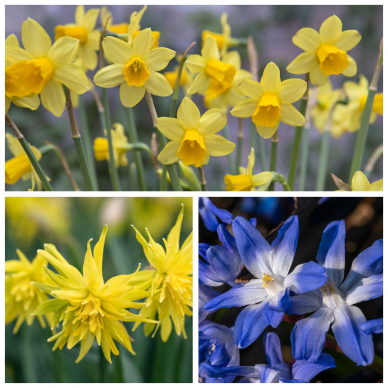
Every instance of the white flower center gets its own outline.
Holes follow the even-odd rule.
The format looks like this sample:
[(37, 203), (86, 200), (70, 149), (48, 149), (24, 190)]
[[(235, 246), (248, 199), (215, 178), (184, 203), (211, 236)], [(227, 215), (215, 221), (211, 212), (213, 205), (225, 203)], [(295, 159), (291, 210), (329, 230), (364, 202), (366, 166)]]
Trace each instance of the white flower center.
[(278, 276), (274, 275), (272, 276), (266, 273), (263, 273), (263, 275), (261, 279), (263, 282), (262, 288), (265, 288), (268, 295), (269, 296), (276, 296), (280, 291), (284, 289), (283, 283), (284, 279), (283, 277)]
[(321, 290), (322, 302), (323, 306), (327, 308), (334, 309), (341, 305), (345, 303), (344, 299), (345, 297), (344, 293), (337, 288), (336, 286), (336, 282), (331, 282), (328, 279), (325, 285), (321, 287), (320, 292)]

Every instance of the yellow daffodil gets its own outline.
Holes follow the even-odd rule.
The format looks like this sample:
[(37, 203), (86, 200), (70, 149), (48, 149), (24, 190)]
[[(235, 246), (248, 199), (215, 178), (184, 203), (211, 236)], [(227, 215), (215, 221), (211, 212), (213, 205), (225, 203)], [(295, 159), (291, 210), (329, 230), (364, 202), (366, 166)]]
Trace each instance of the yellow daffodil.
[(98, 59), (96, 51), (100, 50), (99, 49), (100, 32), (95, 27), (99, 12), (99, 9), (89, 9), (85, 14), (84, 5), (78, 5), (75, 14), (75, 24), (59, 25), (55, 27), (55, 40), (65, 36), (74, 38), (79, 40), (78, 55), (75, 63), (85, 70), (93, 70), (97, 67)]
[[(51, 281), (44, 270), (44, 264), (48, 264), (41, 256), (37, 255), (31, 263), (21, 251), (18, 249), (16, 250), (19, 260), (9, 260), (5, 261), (5, 323), (6, 325), (17, 319), (12, 333), (16, 334), (24, 321), (30, 326), (33, 322), (35, 317), (31, 314), (40, 304), (48, 300), (47, 295), (32, 284), (33, 281), (42, 282), (46, 282), (52, 285)], [(48, 312), (45, 316), (48, 323), (52, 325), (53, 314)], [(43, 328), (47, 327), (43, 316), (39, 316), (38, 321)]]
[(188, 91), (189, 94), (199, 93), (204, 95), (209, 86), (211, 79), (213, 79), (221, 83), (231, 83), (233, 80), (236, 73), (236, 68), (232, 65), (220, 61), (220, 53), (215, 39), (208, 35), (206, 39), (200, 55), (190, 55), (186, 62), (189, 71), (193, 74), (197, 74), (195, 77), (193, 82)]
[(198, 168), (208, 163), (210, 156), (221, 156), (230, 154), (235, 149), (235, 144), (216, 134), (226, 125), (227, 121), (226, 115), (220, 109), (211, 109), (201, 116), (198, 108), (189, 98), (185, 97), (180, 106), (177, 113), (177, 118), (162, 117), (157, 119), (157, 127), (167, 138), (173, 140), (164, 147), (157, 159), (162, 163), (168, 165), (181, 160), (185, 166), (193, 165)]
[(113, 24), (113, 16), (106, 6), (101, 7), (100, 17), (101, 25), (103, 28), (107, 23), (107, 30), (114, 33), (119, 34), (127, 34), (128, 32), (128, 23)]
[[(349, 132), (353, 132), (359, 129), (361, 123), (361, 119), (365, 106), (368, 94), (369, 86), (368, 81), (364, 75), (360, 75), (360, 80), (358, 84), (352, 81), (348, 81), (344, 83), (344, 87), (346, 95), (349, 99), (348, 108), (351, 113), (350, 124)], [(383, 93), (379, 93), (375, 95), (373, 104), (372, 109), (372, 113), (370, 119), (371, 124), (375, 122), (378, 114), (383, 115)]]
[[(183, 66), (181, 75), (180, 84), (180, 85), (183, 89), (185, 94), (187, 94), (187, 92), (193, 81), (193, 77), (189, 71), (187, 71), (187, 69), (186, 62)], [(175, 71), (164, 72), (163, 74), (174, 90), (178, 74), (178, 67), (177, 67), (173, 70)], [(178, 55), (177, 58), (178, 60)]]
[(106, 37), (103, 42), (104, 53), (113, 64), (106, 67), (98, 71), (94, 78), (94, 82), (100, 87), (109, 88), (120, 85), (120, 98), (123, 105), (127, 107), (134, 107), (143, 97), (146, 90), (152, 94), (159, 96), (167, 96), (172, 94), (173, 90), (171, 86), (164, 76), (158, 72), (166, 67), (171, 59), (176, 55), (175, 51), (165, 48), (158, 48), (151, 50), (153, 42), (153, 36), (149, 28), (140, 32), (134, 39), (132, 45), (117, 38), (111, 37)]
[[(27, 155), (24, 150), (17, 138), (10, 134), (6, 134), (7, 142), (8, 147), (14, 157), (11, 159), (5, 162), (5, 184), (13, 185), (14, 184), (21, 179), (25, 181), (31, 179), (32, 183), (32, 190), (35, 188), (35, 182), (38, 186), (38, 189), (41, 190), (41, 182)], [(38, 161), (42, 158), (41, 152), (35, 147), (30, 145), (31, 149), (35, 156)]]
[(101, 347), (106, 359), (111, 363), (111, 351), (117, 356), (119, 352), (113, 340), (118, 342), (134, 355), (131, 340), (122, 322), (156, 322), (129, 312), (129, 308), (140, 308), (145, 304), (133, 302), (148, 296), (150, 292), (144, 290), (150, 286), (152, 280), (143, 280), (141, 272), (128, 275), (122, 275), (114, 277), (104, 282), (102, 270), (104, 243), (108, 227), (105, 226), (100, 238), (94, 249), (94, 256), (88, 241), (82, 274), (64, 258), (52, 244), (45, 244), (44, 250), (38, 250), (38, 254), (48, 261), (59, 273), (54, 272), (45, 267), (46, 272), (56, 286), (50, 286), (44, 283), (32, 282), (37, 288), (47, 293), (54, 298), (43, 303), (34, 311), (33, 315), (39, 315), (54, 312), (52, 328), (62, 321), (62, 329), (55, 335), (48, 339), (48, 342), (56, 341), (53, 350), (63, 348), (66, 343), (69, 350), (81, 341), (80, 353), (75, 363), (81, 361), (93, 344), (95, 339)]
[[(40, 101), (38, 96), (26, 97), (25, 98), (24, 93), (17, 86), (19, 83), (19, 79), (24, 75), (21, 73), (13, 74), (12, 62), (6, 60), (5, 63), (5, 114), (7, 114), (11, 104), (11, 102), (20, 107), (35, 110), (39, 107)], [(12, 47), (19, 47), (19, 43), (17, 38), (14, 34), (10, 34), (5, 42), (5, 46)]]
[[(333, 111), (333, 107), (342, 97), (343, 92), (339, 89), (333, 89), (331, 81), (330, 80), (322, 86), (318, 87), (317, 94), (317, 98), (316, 105), (313, 107), (311, 115), (313, 119), (315, 127), (322, 133), (324, 132), (325, 128), (328, 123), (329, 118)], [(314, 92), (310, 89), (310, 93)]]
[(354, 173), (351, 184), (351, 191), (383, 191), (383, 179), (381, 179), (371, 184), (363, 172), (359, 171), (358, 171)]
[(302, 74), (309, 73), (310, 81), (317, 86), (323, 86), (328, 80), (330, 75), (337, 75), (342, 74), (348, 77), (354, 76), (357, 72), (357, 66), (353, 58), (346, 53), (354, 48), (361, 39), (361, 35), (355, 30), (342, 31), (342, 23), (340, 19), (334, 15), (325, 20), (321, 25), (319, 33), (315, 30), (311, 28), (304, 28), (298, 31), (292, 40), (295, 45), (305, 51), (287, 66), (287, 70), (293, 74)]
[(331, 119), (330, 128), (331, 135), (335, 138), (339, 138), (345, 133), (349, 131), (350, 125), (351, 111), (350, 113), (348, 105), (342, 104), (337, 104), (334, 108)]
[(252, 117), (252, 121), (255, 125), (260, 135), (265, 139), (272, 137), (278, 128), (280, 121), (292, 126), (302, 126), (306, 120), (292, 104), (301, 98), (305, 92), (307, 87), (306, 82), (300, 79), (289, 79), (282, 82), (280, 78), (280, 73), (279, 69), (275, 63), (271, 62), (265, 68), (260, 82), (255, 81), (243, 78), (237, 88), (240, 93), (249, 97), (239, 103), (231, 112), (233, 116), (244, 118)]
[[(165, 245), (165, 249), (159, 244), (154, 241), (147, 228), (148, 239), (148, 243), (144, 238), (140, 232), (134, 227), (137, 239), (143, 247), (144, 253), (152, 269), (145, 271), (152, 282), (150, 286), (151, 294), (146, 300), (145, 305), (140, 311), (140, 315), (144, 318), (154, 319), (158, 315), (159, 323), (156, 328), (161, 327), (161, 338), (165, 343), (168, 339), (172, 330), (172, 323), (174, 324), (176, 335), (182, 335), (186, 339), (185, 327), (184, 326), (185, 316), (192, 316), (192, 312), (189, 307), (193, 306), (192, 302), (193, 290), (193, 249), (192, 232), (179, 249), (180, 234), (183, 217), (183, 205), (182, 210), (178, 217), (175, 225), (171, 230), (167, 238), (163, 240)], [(144, 329), (147, 336), (154, 330), (155, 324), (146, 324)], [(140, 322), (136, 322), (134, 329), (139, 326)]]
[[(128, 164), (126, 153), (128, 150), (127, 145), (129, 144), (124, 132), (124, 127), (119, 123), (113, 124), (114, 129), (111, 130), (114, 153), (115, 163), (116, 169), (120, 166), (127, 166)], [(97, 161), (109, 160), (109, 154), (108, 139), (99, 137), (95, 139), (94, 146), (95, 157)]]
[(272, 172), (268, 171), (253, 175), (253, 170), (255, 162), (255, 157), (254, 150), (252, 147), (250, 154), (248, 157), (248, 163), (247, 168), (239, 167), (240, 174), (235, 176), (227, 174), (224, 179), (227, 191), (255, 191), (255, 187), (261, 186), (266, 184), (272, 180), (273, 176)]
[(40, 94), (42, 103), (44, 107), (57, 117), (61, 116), (65, 108), (66, 99), (62, 84), (79, 94), (82, 94), (88, 90), (87, 79), (85, 74), (80, 67), (72, 63), (76, 58), (79, 42), (78, 40), (70, 37), (66, 37), (59, 38), (52, 46), (50, 38), (44, 29), (34, 20), (28, 19), (23, 23), (21, 31), (21, 37), (24, 48), (5, 46), (5, 58), (13, 64), (8, 70), (6, 83), (10, 82), (26, 96), (30, 97)]
[[(144, 6), (139, 12), (133, 12), (130, 17), (130, 23), (128, 27), (128, 43), (132, 44), (132, 43), (134, 39), (141, 31), (141, 29), (140, 22), (148, 6)], [(153, 44), (151, 46), (150, 50), (157, 48), (159, 45), (160, 32), (156, 31), (152, 31), (153, 40)]]
[(236, 74), (232, 82), (220, 82), (211, 78), (209, 86), (205, 94), (204, 101), (207, 108), (217, 108), (222, 110), (225, 114), (229, 113), (229, 107), (234, 107), (245, 98), (238, 92), (237, 87), (240, 82), (243, 78), (252, 79), (252, 74), (248, 71), (241, 69), (241, 59), (239, 53), (236, 51), (232, 51), (225, 54), (222, 59), (224, 63), (232, 65), (236, 68)]

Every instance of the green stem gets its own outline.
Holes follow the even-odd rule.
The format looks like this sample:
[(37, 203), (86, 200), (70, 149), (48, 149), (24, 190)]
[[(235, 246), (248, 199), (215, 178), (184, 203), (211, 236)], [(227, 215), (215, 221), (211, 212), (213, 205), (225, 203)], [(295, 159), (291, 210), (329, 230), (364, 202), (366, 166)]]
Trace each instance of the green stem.
[[(273, 135), (271, 143), (271, 150), (270, 167), (270, 171), (276, 171), (277, 161), (278, 142), (279, 142), (278, 134), (277, 132)], [(274, 188), (275, 182), (271, 182), (270, 187), (269, 185), (268, 191), (274, 191)]]
[(329, 152), (330, 136), (330, 132), (329, 130), (325, 130), (325, 131), (322, 138), (321, 147), (320, 153), (319, 168), (316, 186), (316, 190), (319, 191), (323, 191), (325, 187), (328, 163)]
[(310, 128), (306, 127), (305, 127), (303, 131), (302, 142), (301, 163), (300, 173), (299, 186), (299, 191), (304, 191), (306, 187), (306, 182), (307, 168), (308, 162), (309, 146)]
[(100, 375), (100, 383), (105, 383), (105, 362), (107, 362), (104, 355), (102, 348), (103, 347), (99, 347), (99, 351)]
[(257, 135), (257, 130), (255, 125), (252, 121), (251, 126), (251, 147), (255, 148), (255, 144), (256, 145), (254, 140), (257, 138), (258, 139), (259, 147), (258, 146), (259, 154), (259, 158), (261, 166), (262, 171), (267, 171), (266, 158), (266, 152), (265, 148), (264, 139), (259, 135)]
[(235, 168), (234, 174), (237, 175), (239, 172), (239, 168), (241, 165), (242, 152), (243, 144), (243, 135), (244, 137), (243, 129), (244, 119), (242, 118), (238, 118), (238, 125), (239, 129), (238, 130), (237, 149)]
[(120, 184), (118, 174), (115, 163), (113, 144), (111, 130), (111, 123), (109, 107), (109, 103), (106, 89), (102, 87), (102, 98), (104, 106), (105, 120), (106, 133), (108, 141), (109, 153), (109, 169), (111, 177), (112, 186), (114, 191), (120, 191)]
[(160, 191), (166, 191), (167, 187), (167, 170), (166, 165), (163, 165), (162, 174), (160, 184)]
[(138, 184), (137, 177), (137, 168), (135, 162), (132, 162), (129, 167), (129, 178), (130, 190), (133, 191), (138, 191), (138, 187), (137, 182)]
[(5, 119), (8, 126), (12, 129), (30, 161), (38, 176), (42, 183), (42, 185), (46, 191), (53, 191), (53, 190), (48, 180), (39, 163), (30, 147), (28, 143), (15, 124), (8, 114), (6, 114)]
[[(230, 173), (233, 174), (234, 170), (233, 158), (232, 153), (230, 153), (226, 156), (228, 157), (229, 169)], [(231, 140), (230, 137), (229, 128), (227, 124), (226, 124), (223, 130), (225, 138), (230, 141)]]
[[(136, 165), (138, 174), (139, 184), (140, 190), (147, 191), (146, 179), (145, 174), (144, 167), (142, 159), (141, 152), (135, 150), (134, 154), (134, 158)], [(132, 112), (131, 108), (126, 108), (127, 117), (128, 125), (129, 138), (131, 143), (138, 143), (138, 136), (136, 126)]]
[(79, 110), (81, 122), (83, 139), (85, 148), (86, 156), (89, 168), (91, 181), (94, 188), (98, 191), (98, 184), (96, 171), (94, 159), (93, 145), (91, 140), (88, 122), (83, 97), (83, 95), (79, 95)]
[(205, 176), (203, 166), (201, 167), (199, 167), (199, 172), (201, 188), (202, 191), (207, 191), (207, 188)]

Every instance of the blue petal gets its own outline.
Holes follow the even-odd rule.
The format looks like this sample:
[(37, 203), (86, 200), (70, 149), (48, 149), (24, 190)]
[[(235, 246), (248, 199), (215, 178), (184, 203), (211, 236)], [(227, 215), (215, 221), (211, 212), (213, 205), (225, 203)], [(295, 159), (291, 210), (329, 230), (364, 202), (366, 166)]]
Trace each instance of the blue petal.
[(344, 278), (345, 258), (345, 238), (346, 232), (344, 220), (331, 222), (326, 228), (323, 233), (317, 256), (317, 262), (326, 268), (327, 275), (332, 282), (336, 282), (337, 286), (341, 284)]
[(354, 306), (349, 306), (345, 304), (338, 306), (334, 311), (335, 319), (332, 328), (334, 334), (336, 338), (337, 342), (341, 349), (348, 357), (359, 365), (367, 366), (373, 362), (374, 354), (374, 346), (371, 334), (365, 334), (361, 329), (360, 325), (366, 321), (365, 317), (359, 308)]
[(217, 324), (213, 322), (208, 321), (204, 321), (199, 324), (199, 339), (206, 340), (219, 340), (228, 343), (233, 344), (234, 340), (233, 329), (226, 327), (227, 326)]
[(299, 265), (284, 279), (283, 286), (299, 294), (314, 290), (323, 286), (327, 281), (327, 276), (325, 268), (318, 264), (312, 261)]
[(247, 283), (235, 285), (232, 289), (218, 296), (211, 300), (204, 306), (206, 311), (211, 312), (215, 311), (221, 308), (241, 307), (258, 303), (265, 299), (267, 297), (267, 293), (263, 287), (262, 289), (262, 281), (257, 279), (253, 279)]
[(227, 224), (230, 224), (233, 220), (233, 215), (228, 211), (224, 209), (220, 209), (214, 205), (210, 199), (208, 198), (204, 198), (204, 201), (207, 207), (223, 222)]
[(257, 224), (257, 218), (251, 218), (249, 221), (252, 225), (253, 226), (256, 228)]
[(209, 249), (211, 245), (206, 243), (199, 243), (198, 246), (199, 255), (207, 262), (206, 253), (208, 249)]
[(327, 369), (334, 368), (336, 367), (334, 358), (330, 355), (322, 353), (316, 362), (309, 363), (304, 360), (298, 360), (293, 364), (292, 369), (293, 380), (300, 380), (307, 383), (318, 374), (323, 371)]
[(291, 366), (287, 363), (282, 363), (272, 368), (268, 366), (263, 364), (254, 366), (259, 373), (260, 383), (278, 383), (280, 377), (287, 378), (292, 378), (291, 371)]
[(313, 312), (317, 310), (322, 307), (322, 302), (321, 298), (316, 296), (303, 294), (304, 295), (291, 296), (289, 306), (286, 311), (289, 314), (293, 314), (302, 315)]
[(236, 217), (232, 224), (233, 231), (240, 255), (247, 269), (257, 278), (261, 278), (263, 273), (273, 274), (272, 273), (269, 263), (270, 249), (271, 249), (269, 244), (257, 229), (250, 224), (247, 220), (242, 217)]
[(280, 312), (285, 312), (290, 305), (290, 292), (288, 288), (284, 288), (286, 289), (281, 290), (271, 301), (268, 306), (272, 310)]
[(243, 376), (259, 378), (259, 375), (254, 366), (239, 366), (221, 367), (213, 366), (215, 365), (205, 364), (205, 370), (208, 376), (214, 377), (233, 376)]
[(361, 324), (361, 328), (365, 334), (369, 334), (373, 333), (378, 334), (383, 333), (383, 318), (379, 318), (381, 319), (376, 319), (365, 322)]
[(263, 343), (265, 351), (267, 358), (268, 364), (271, 368), (279, 364), (283, 363), (283, 359), (282, 355), (281, 346), (279, 338), (277, 334), (273, 332), (265, 332), (263, 335)]
[(356, 304), (360, 302), (369, 300), (377, 298), (383, 295), (383, 273), (378, 275), (374, 275), (370, 277), (362, 279), (356, 286), (348, 291), (346, 295), (346, 303), (350, 305)]
[(209, 313), (204, 310), (204, 306), (210, 299), (214, 298), (220, 294), (219, 292), (210, 287), (200, 284), (199, 285), (199, 299), (198, 303), (199, 311), (199, 322), (201, 322), (205, 319), (208, 314)]
[[(224, 247), (230, 252), (239, 256), (235, 239), (227, 229), (224, 225), (220, 224), (217, 229), (217, 232), (219, 240), (223, 243), (223, 247)], [(242, 260), (240, 259), (240, 260), (242, 264)]]
[(199, 284), (216, 287), (224, 284), (224, 281), (221, 280), (218, 275), (212, 268), (211, 266), (207, 264), (200, 260), (199, 261), (198, 263), (199, 267)]
[(270, 263), (273, 274), (284, 277), (287, 275), (292, 264), (294, 258), (298, 240), (299, 228), (298, 216), (292, 216), (288, 218), (280, 229), (276, 238), (271, 245), (271, 256)]
[(326, 340), (325, 336), (330, 327), (330, 326), (334, 319), (333, 310), (326, 308), (321, 308), (309, 317), (301, 320), (296, 323), (292, 331), (291, 336), (292, 353), (294, 358), (298, 360), (305, 360), (309, 362), (316, 362), (320, 356)]
[(383, 271), (383, 239), (378, 240), (370, 247), (361, 252), (353, 262), (350, 271), (340, 289), (345, 292), (352, 288), (363, 278), (382, 273)]
[(212, 210), (210, 210), (208, 206), (207, 206), (210, 201), (211, 204), (211, 201), (207, 198), (199, 198), (199, 212), (201, 216), (205, 226), (209, 231), (215, 232), (219, 224), (219, 222), (216, 217)]
[(301, 380), (292, 380), (279, 377), (279, 383), (305, 383), (305, 381)]

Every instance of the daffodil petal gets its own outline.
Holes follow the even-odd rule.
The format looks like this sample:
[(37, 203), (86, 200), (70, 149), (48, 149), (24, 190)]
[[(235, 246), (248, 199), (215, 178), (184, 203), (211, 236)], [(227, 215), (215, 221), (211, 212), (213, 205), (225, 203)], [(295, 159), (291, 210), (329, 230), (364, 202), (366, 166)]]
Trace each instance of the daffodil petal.
[(5, 42), (5, 46), (14, 47), (19, 47), (19, 43), (17, 38), (14, 34), (10, 34), (6, 39)]
[(359, 171), (356, 171), (353, 176), (351, 185), (352, 191), (370, 191), (371, 187), (369, 180), (366, 177), (363, 172)]
[(204, 94), (208, 88), (210, 83), (210, 78), (206, 76), (203, 72), (199, 72), (201, 73), (197, 74), (193, 81), (193, 82), (187, 92), (188, 94), (192, 94), (197, 93)]
[(257, 107), (259, 100), (257, 99), (251, 98), (247, 98), (249, 99), (245, 99), (236, 105), (236, 106), (231, 112), (232, 115), (236, 117), (246, 118), (251, 117), (254, 113)]
[(149, 69), (150, 75), (145, 84), (145, 88), (152, 94), (158, 96), (168, 96), (172, 94), (173, 90), (170, 84), (167, 80), (165, 76), (155, 71)]
[(274, 135), (278, 128), (280, 123), (280, 119), (279, 121), (275, 126), (271, 127), (260, 126), (256, 125), (257, 130), (260, 135), (265, 139), (271, 138)]
[(354, 48), (360, 41), (361, 37), (360, 33), (356, 30), (349, 30), (342, 32), (342, 33), (339, 38), (335, 41), (335, 46), (339, 48), (339, 49), (347, 52)]
[(180, 123), (177, 119), (173, 118), (165, 117), (160, 117), (162, 118), (158, 118), (156, 124), (159, 131), (163, 133), (168, 139), (175, 141), (181, 141), (185, 133), (185, 131), (180, 124)]
[(113, 37), (106, 37), (102, 42), (105, 55), (112, 63), (124, 65), (128, 63), (132, 57), (132, 49), (130, 45), (126, 42), (120, 39)]
[(76, 24), (80, 26), (84, 25), (84, 21), (85, 15), (84, 6), (82, 5), (78, 5), (76, 8), (75, 16), (75, 20)]
[(317, 63), (318, 61), (316, 56), (315, 53), (310, 52), (306, 52), (297, 56), (287, 67), (287, 71), (293, 74), (305, 74), (311, 71)]
[(179, 157), (177, 155), (178, 150), (180, 146), (180, 141), (171, 141), (165, 146), (158, 156), (158, 160), (163, 164), (169, 165), (179, 161)]
[(227, 122), (227, 118), (224, 112), (219, 109), (210, 109), (204, 113), (201, 117), (199, 121), (198, 132), (205, 136), (217, 133), (224, 128)]
[(211, 59), (220, 60), (220, 56), (217, 44), (215, 39), (212, 37), (208, 35), (205, 40), (205, 42), (201, 52), (203, 57), (205, 61), (207, 61)]
[(209, 135), (204, 137), (204, 141), (207, 152), (210, 156), (222, 156), (230, 154), (235, 149), (235, 145), (234, 143), (229, 141), (220, 135), (212, 134), (214, 135)]
[(202, 56), (195, 54), (197, 55), (190, 55), (188, 59), (187, 59), (185, 63), (187, 67), (192, 74), (196, 74), (202, 71), (203, 69), (206, 65), (206, 63)]
[(19, 47), (14, 47), (6, 46), (5, 49), (5, 60), (10, 62), (13, 64), (20, 61), (25, 60), (30, 60), (34, 58), (25, 50)]
[(252, 181), (254, 186), (260, 186), (272, 180), (273, 176), (272, 172), (267, 171), (254, 175), (252, 175)]
[(381, 179), (377, 181), (372, 183), (370, 187), (370, 191), (383, 191), (383, 179)]
[(177, 114), (177, 118), (179, 122), (180, 122), (184, 129), (189, 130), (197, 129), (198, 128), (201, 116), (198, 108), (193, 101), (186, 97), (185, 97), (182, 102), (178, 110)]
[(11, 103), (11, 99), (9, 97), (5, 96), (5, 113), (6, 115), (10, 107)]
[(45, 84), (42, 90), (41, 95), (41, 101), (43, 106), (55, 116), (60, 117), (65, 109), (65, 105), (66, 101), (65, 94), (63, 88), (61, 84), (54, 80), (51, 80)]
[(133, 86), (129, 86), (125, 81), (121, 84), (120, 89), (120, 99), (123, 105), (127, 107), (132, 107), (138, 104), (143, 97), (144, 97), (145, 91), (145, 86), (139, 86), (141, 87)]
[(32, 97), (22, 97), (24, 98), (13, 97), (12, 102), (16, 105), (23, 108), (27, 108), (32, 110), (36, 110), (39, 107), (40, 103), (39, 97), (36, 95)]
[(328, 44), (332, 44), (341, 36), (342, 32), (342, 23), (340, 19), (336, 16), (334, 15), (327, 19), (323, 22), (320, 28), (320, 34), (322, 42)]
[(53, 79), (67, 86), (71, 90), (78, 94), (82, 94), (86, 92), (89, 88), (88, 87), (88, 82), (87, 78), (85, 74), (80, 67), (74, 64), (69, 63), (69, 64), (56, 68), (54, 72)]
[(281, 121), (285, 123), (286, 124), (293, 126), (300, 126), (304, 125), (305, 121), (304, 117), (293, 105), (289, 104), (282, 104), (280, 105), (281, 109)]
[(159, 71), (164, 69), (175, 56), (176, 52), (167, 48), (159, 47), (154, 49), (150, 50), (145, 59), (145, 62), (149, 70)]
[(94, 79), (95, 84), (101, 87), (108, 88), (114, 87), (124, 82), (123, 67), (125, 66), (118, 64), (114, 64), (105, 67), (98, 71), (95, 76)]
[(54, 43), (50, 49), (47, 55), (49, 59), (53, 62), (56, 67), (61, 66), (70, 63), (74, 61), (77, 55), (78, 50), (79, 42), (78, 40), (70, 37), (65, 36), (60, 38), (56, 41)]
[(45, 57), (49, 51), (51, 47), (51, 40), (49, 36), (42, 26), (34, 20), (30, 18), (23, 22), (21, 30), (21, 38), (24, 47), (34, 58), (38, 58)]
[(96, 52), (88, 45), (80, 45), (78, 51), (78, 60), (80, 60), (82, 64), (82, 67), (85, 67), (86, 69), (93, 70), (97, 67), (97, 64), (98, 60)]
[(294, 37), (292, 38), (292, 42), (297, 46), (303, 50), (307, 52), (311, 51), (315, 51), (319, 47), (321, 43), (321, 39), (319, 33), (315, 30), (311, 28), (302, 28), (302, 29), (298, 31)]
[(279, 90), (278, 91), (278, 96), (281, 103), (293, 103), (297, 101), (302, 97), (305, 92), (307, 88), (307, 84), (304, 80), (300, 79), (290, 79), (282, 82)]
[(348, 77), (353, 77), (357, 72), (357, 65), (354, 59), (348, 55), (349, 65), (343, 72), (342, 74)]
[(271, 62), (265, 67), (261, 80), (260, 84), (261, 84), (265, 92), (277, 92), (281, 85), (280, 72), (279, 68), (278, 67), (275, 63)]
[(154, 37), (153, 36), (150, 28), (148, 28), (143, 30), (134, 38), (132, 46), (133, 50), (133, 55), (142, 59), (146, 58), (146, 57), (152, 46), (154, 41)]
[(243, 78), (237, 87), (237, 89), (239, 93), (248, 97), (259, 99), (263, 96), (264, 92), (263, 86), (258, 82), (245, 78)]
[(89, 31), (93, 30), (95, 26), (99, 13), (99, 9), (89, 9), (86, 13), (84, 18), (84, 22), (83, 24), (85, 28)]
[(309, 73), (310, 77), (310, 80), (312, 84), (318, 87), (322, 86), (328, 81), (329, 77), (330, 76), (325, 76), (320, 69), (320, 66), (318, 62)]
[(88, 32), (87, 37), (88, 41), (88, 45), (94, 50), (97, 51), (99, 50), (100, 38), (101, 33), (97, 30), (93, 30), (93, 31)]

